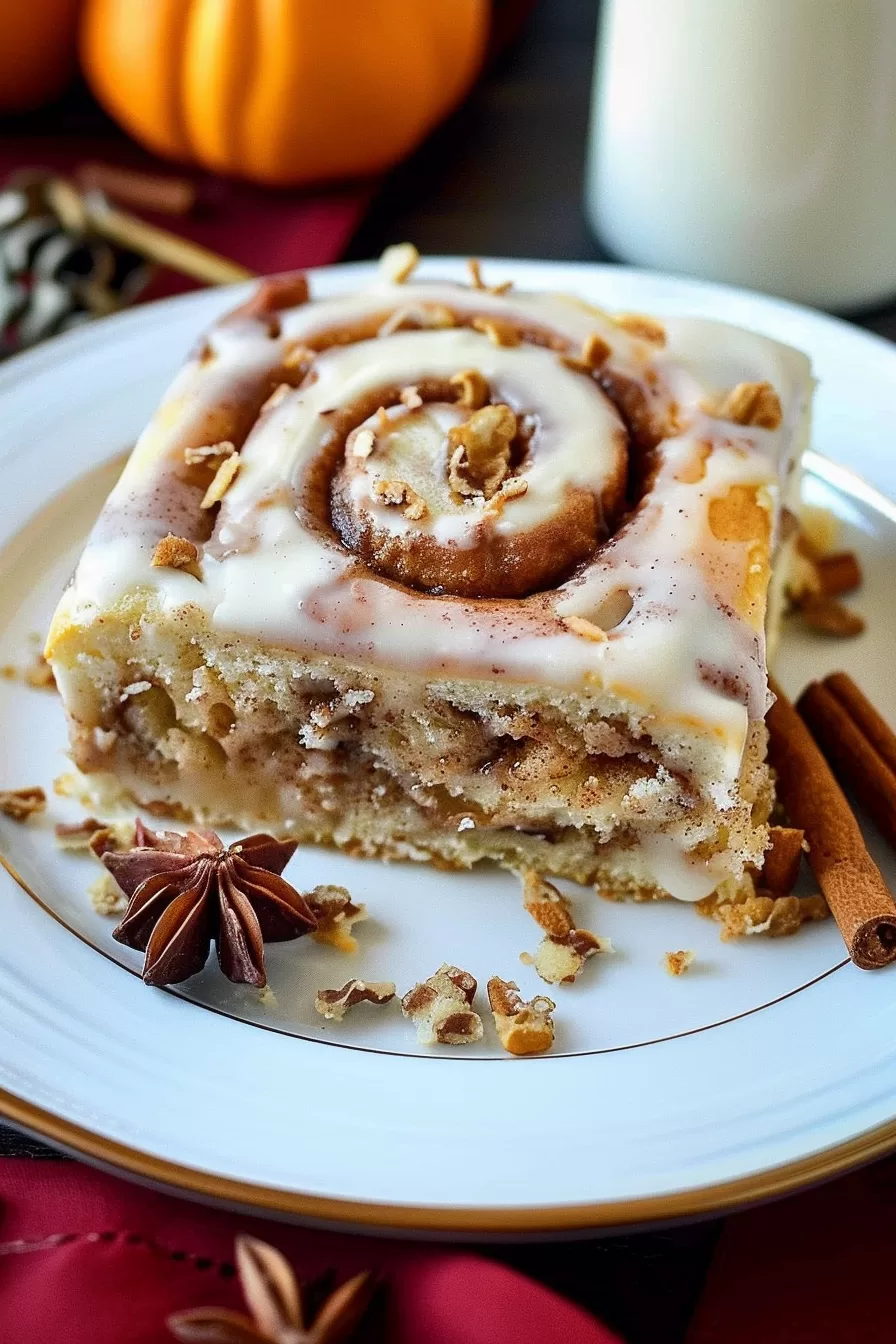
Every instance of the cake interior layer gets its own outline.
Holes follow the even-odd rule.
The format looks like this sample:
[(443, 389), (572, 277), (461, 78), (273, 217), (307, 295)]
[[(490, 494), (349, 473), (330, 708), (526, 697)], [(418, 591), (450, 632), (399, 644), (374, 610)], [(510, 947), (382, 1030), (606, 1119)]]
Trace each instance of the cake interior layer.
[(132, 601), (88, 624), (55, 632), (51, 654), (69, 714), (74, 758), (80, 770), (117, 785), (154, 810), (214, 825), (265, 826), (305, 841), (333, 843), (358, 854), (426, 860), (461, 868), (485, 858), (604, 885), (613, 891), (699, 896), (761, 859), (771, 801), (763, 724), (751, 724), (737, 787), (725, 793), (723, 750), (712, 736), (658, 721), (633, 705), (598, 690), (576, 693), (490, 682), (428, 681), (225, 638), (187, 609), (169, 615)]

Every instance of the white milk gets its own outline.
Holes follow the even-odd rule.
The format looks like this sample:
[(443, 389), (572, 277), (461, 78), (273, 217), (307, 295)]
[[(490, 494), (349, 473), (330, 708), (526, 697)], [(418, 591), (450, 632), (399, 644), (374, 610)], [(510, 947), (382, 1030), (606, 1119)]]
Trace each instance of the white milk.
[(586, 206), (593, 229), (614, 254), (629, 262), (757, 288), (824, 307), (847, 308), (896, 297), (896, 0), (604, 0), (597, 54)]

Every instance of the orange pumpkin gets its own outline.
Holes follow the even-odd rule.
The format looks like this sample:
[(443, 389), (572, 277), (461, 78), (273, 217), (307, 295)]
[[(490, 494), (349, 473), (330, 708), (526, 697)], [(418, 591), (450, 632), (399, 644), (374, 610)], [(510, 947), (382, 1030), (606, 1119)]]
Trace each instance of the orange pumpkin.
[(490, 0), (86, 0), (81, 35), (82, 60), (88, 81), (107, 110), (139, 141), (161, 155), (268, 184), (288, 185), (378, 172), (400, 160), (463, 97), (479, 70), (488, 34)]
[(39, 106), (62, 92), (72, 76), (75, 66), (77, 19), (81, 0), (0, 0), (0, 113), (24, 111)]

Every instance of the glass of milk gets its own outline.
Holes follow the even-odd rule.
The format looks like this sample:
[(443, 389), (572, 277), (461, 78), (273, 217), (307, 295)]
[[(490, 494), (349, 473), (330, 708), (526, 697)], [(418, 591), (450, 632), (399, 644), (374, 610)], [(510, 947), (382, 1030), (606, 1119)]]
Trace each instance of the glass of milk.
[(594, 231), (611, 253), (630, 263), (752, 287), (825, 308), (848, 309), (896, 298), (896, 0), (603, 0), (596, 64), (585, 208)]

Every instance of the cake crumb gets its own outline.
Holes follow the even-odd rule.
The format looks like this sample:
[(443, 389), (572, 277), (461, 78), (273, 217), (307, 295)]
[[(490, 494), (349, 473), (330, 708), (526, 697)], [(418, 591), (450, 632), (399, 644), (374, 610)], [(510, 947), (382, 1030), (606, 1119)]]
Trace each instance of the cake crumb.
[(804, 923), (825, 920), (831, 913), (822, 895), (802, 897), (790, 895), (775, 895), (762, 889), (754, 891), (744, 884), (731, 896), (720, 897), (718, 892), (695, 903), (698, 912), (720, 923), (720, 939), (726, 942), (742, 937), (762, 935), (771, 937), (790, 936), (796, 933)]
[(40, 787), (26, 787), (12, 790), (0, 790), (0, 812), (16, 822), (25, 822), (33, 816), (44, 811), (46, 807), (46, 795), (44, 789)]
[(678, 977), (684, 975), (696, 959), (696, 952), (691, 949), (665, 952), (663, 962), (664, 968), (671, 976)]
[(349, 1010), (363, 1001), (380, 1007), (395, 998), (396, 990), (395, 982), (366, 982), (359, 979), (352, 979), (339, 988), (317, 990), (315, 1000), (316, 1011), (329, 1020), (342, 1021)]
[(43, 689), (55, 691), (57, 687), (55, 678), (52, 668), (43, 654), (39, 653), (24, 669), (23, 678), (26, 684), (35, 689)]
[(110, 872), (104, 871), (88, 888), (88, 893), (93, 907), (97, 914), (107, 916), (113, 916), (124, 912), (127, 906), (127, 900)]

